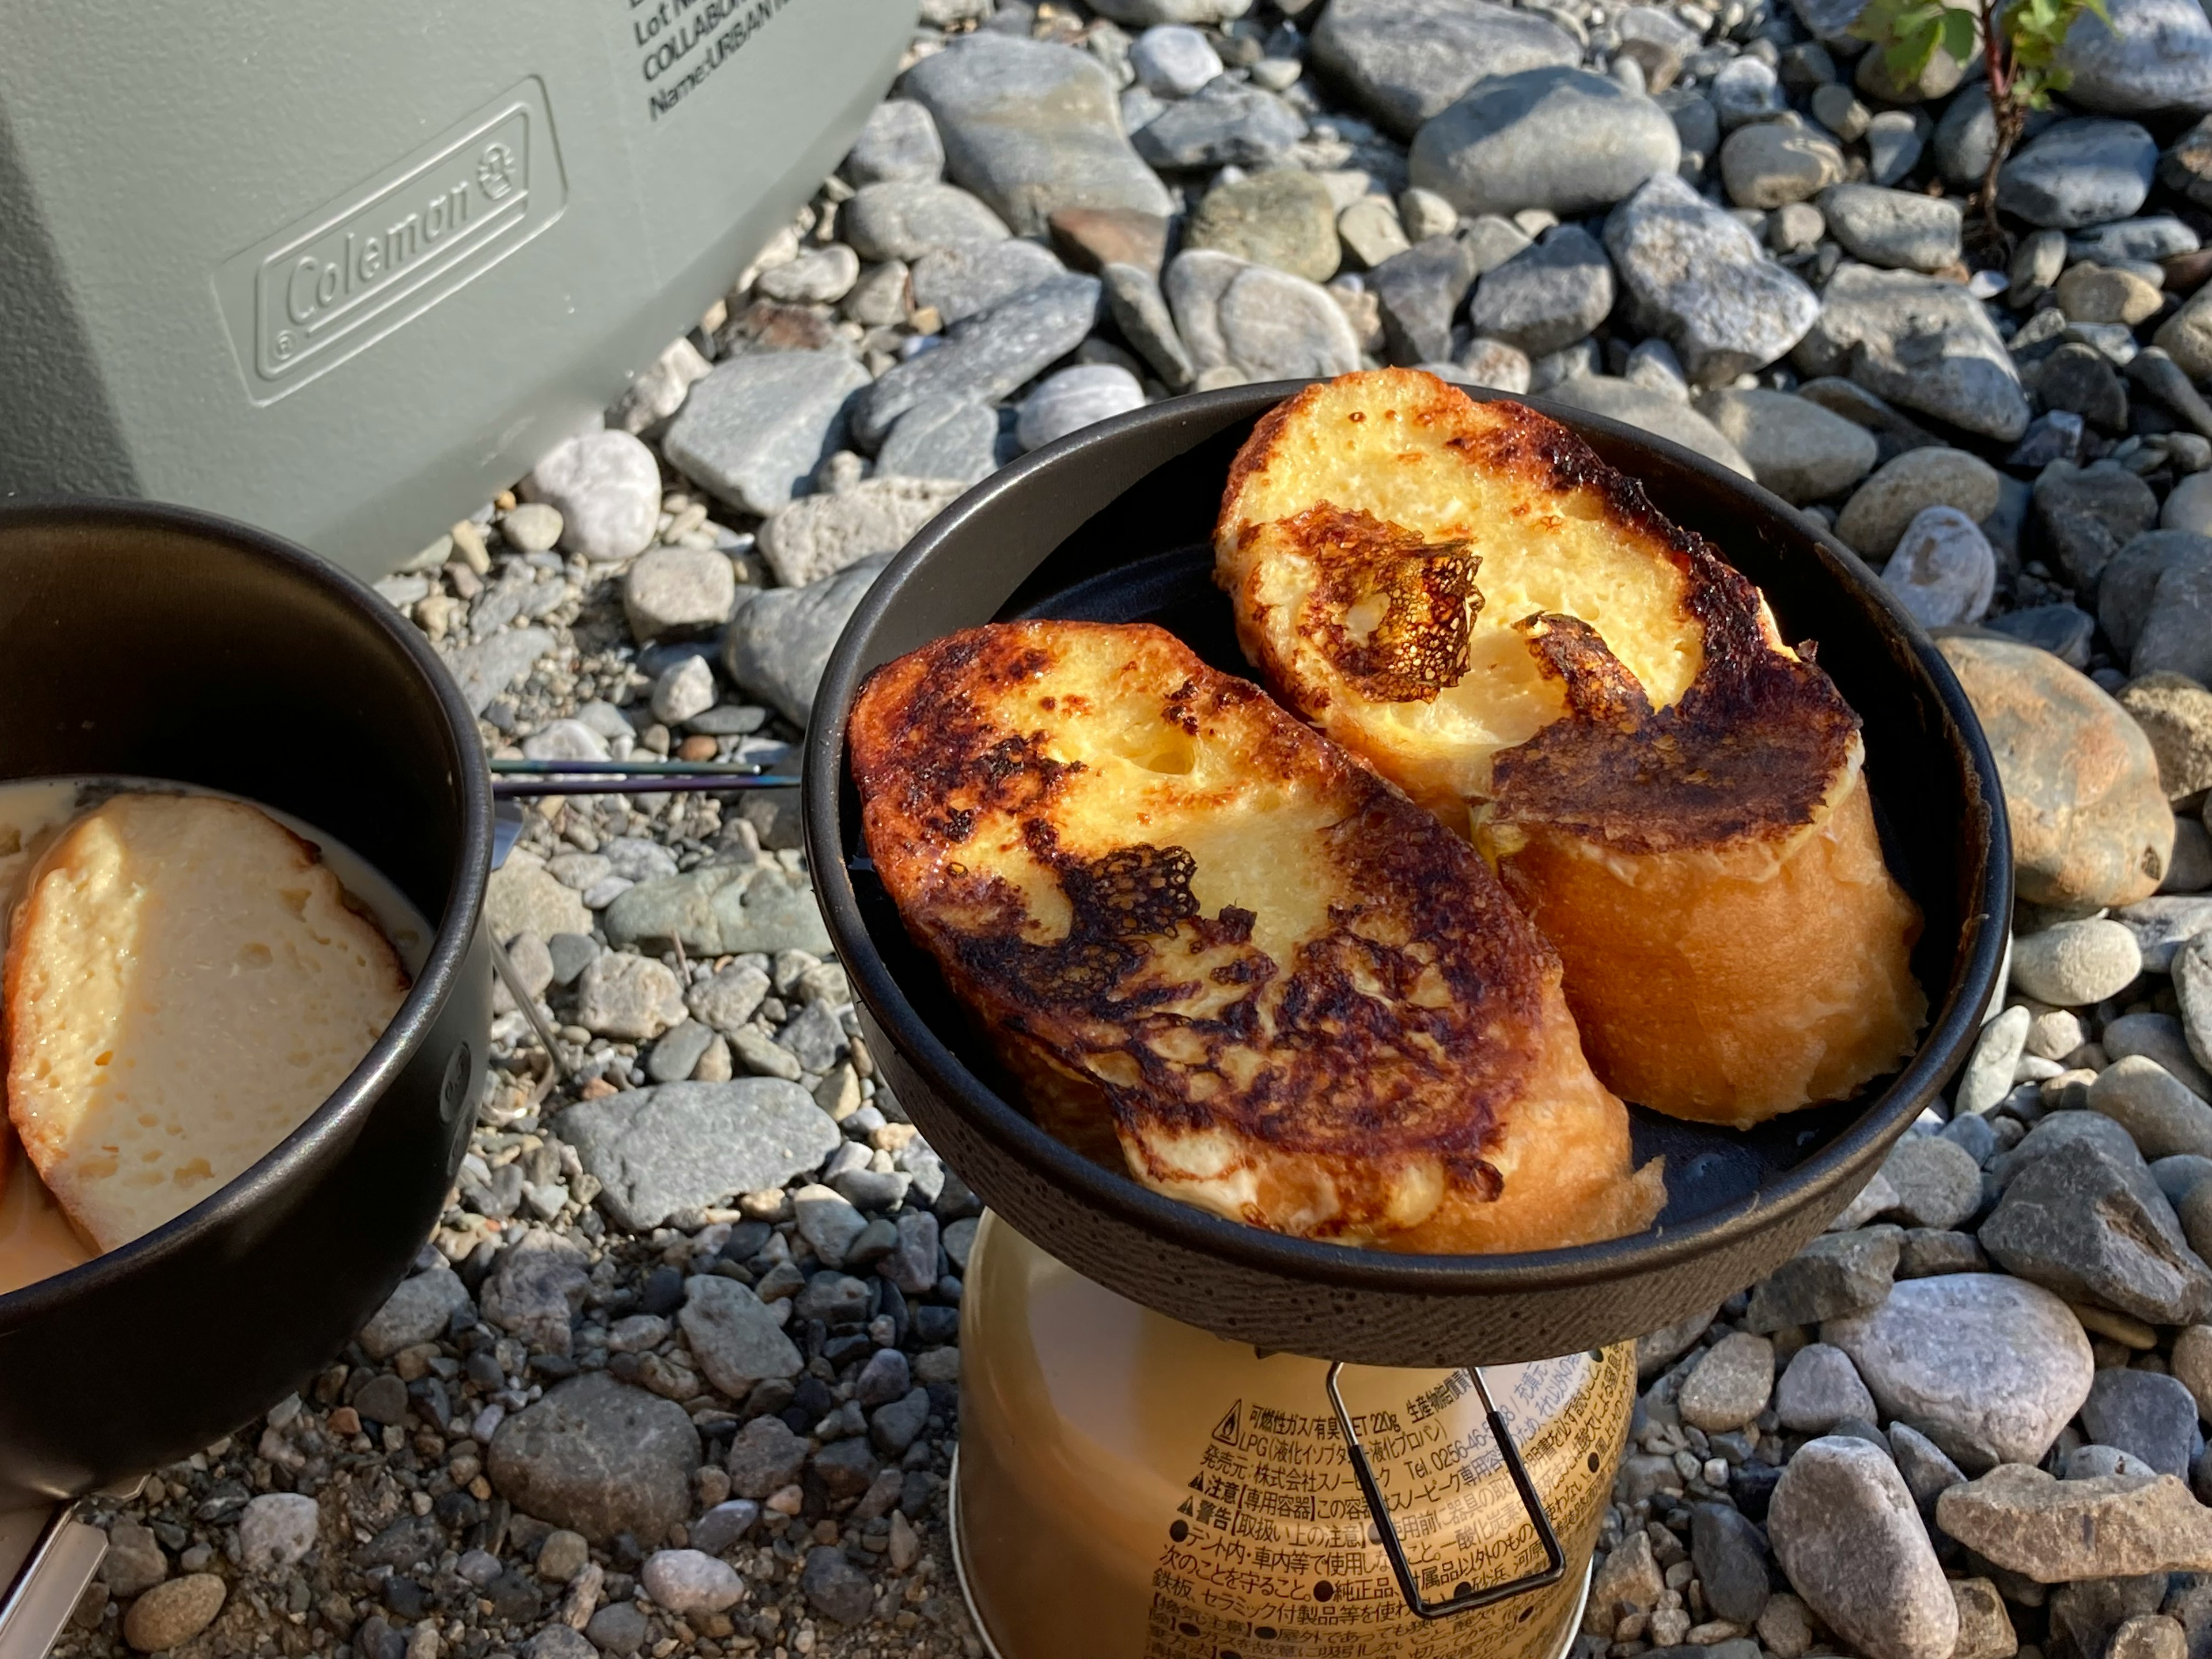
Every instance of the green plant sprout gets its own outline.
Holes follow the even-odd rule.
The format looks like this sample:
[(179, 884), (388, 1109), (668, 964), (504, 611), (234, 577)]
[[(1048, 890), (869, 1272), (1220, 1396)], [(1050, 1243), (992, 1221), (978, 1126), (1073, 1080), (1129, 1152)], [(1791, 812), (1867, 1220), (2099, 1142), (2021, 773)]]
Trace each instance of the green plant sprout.
[(2057, 60), (2059, 49), (2082, 13), (2092, 13), (2109, 29), (2112, 24), (2104, 0), (1977, 0), (1971, 7), (1949, 4), (1942, 0), (1869, 0), (1850, 31), (1882, 52), (1884, 66), (1896, 84), (1906, 86), (1919, 79), (1939, 49), (1964, 66), (1980, 51), (1996, 130), (1996, 142), (1980, 186), (1978, 204), (1987, 235), (2001, 248), (2010, 245), (1997, 217), (1998, 175), (2032, 112), (2048, 108), (2051, 94), (2065, 90), (2071, 76)]

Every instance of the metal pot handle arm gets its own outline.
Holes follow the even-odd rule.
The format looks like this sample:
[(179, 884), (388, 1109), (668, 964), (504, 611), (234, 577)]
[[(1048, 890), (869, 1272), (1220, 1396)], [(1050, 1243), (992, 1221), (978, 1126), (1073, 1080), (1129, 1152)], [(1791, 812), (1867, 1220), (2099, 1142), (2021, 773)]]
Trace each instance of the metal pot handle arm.
[(1467, 1371), (1485, 1411), (1489, 1430), (1546, 1557), (1547, 1565), (1539, 1571), (1480, 1589), (1462, 1582), (1447, 1601), (1431, 1602), (1422, 1595), (1404, 1546), (1391, 1519), (1387, 1501), (1341, 1395), (1338, 1380), (1345, 1364), (1331, 1364), (1325, 1378), (1327, 1393), (1346, 1439), (1352, 1469), (1407, 1608), (1423, 1620), (1438, 1620), (1469, 1612), (1553, 1585), (1564, 1577), (1566, 1559), (1554, 1529), (1503, 1416), (1492, 1400), (1480, 1367)]

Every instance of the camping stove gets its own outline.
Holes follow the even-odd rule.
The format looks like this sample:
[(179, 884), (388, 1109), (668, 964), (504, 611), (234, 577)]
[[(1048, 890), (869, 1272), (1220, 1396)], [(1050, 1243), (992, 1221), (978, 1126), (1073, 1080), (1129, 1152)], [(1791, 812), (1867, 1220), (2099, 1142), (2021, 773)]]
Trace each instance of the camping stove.
[(1151, 1311), (1083, 1278), (992, 1215), (984, 1218), (969, 1258), (963, 1302), (961, 1449), (953, 1480), (952, 1537), (961, 1584), (982, 1638), (999, 1659), (1408, 1659), (1480, 1654), (1486, 1659), (1555, 1659), (1578, 1629), (1594, 1546), (1626, 1438), (1636, 1388), (1632, 1344), (1490, 1369), (1426, 1370), (1348, 1364), (1260, 1351)]

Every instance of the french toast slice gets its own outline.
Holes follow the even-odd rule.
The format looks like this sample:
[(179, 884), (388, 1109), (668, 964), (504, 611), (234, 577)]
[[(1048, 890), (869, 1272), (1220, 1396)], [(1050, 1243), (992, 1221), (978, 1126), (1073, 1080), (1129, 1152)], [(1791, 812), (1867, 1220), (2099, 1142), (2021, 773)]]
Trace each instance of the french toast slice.
[(64, 830), (33, 870), (9, 929), (4, 972), (7, 1110), (26, 1153), (76, 1229), (99, 1250), (112, 1249), (174, 1218), (249, 1168), (306, 1120), (353, 1070), (403, 1003), (410, 981), (381, 930), (347, 904), (344, 890), (312, 846), (253, 806), (205, 796), (132, 793), (113, 796)]
[(1743, 1127), (1812, 1103), (1845, 1097), (1909, 1054), (1927, 1006), (1908, 963), (1919, 914), (1885, 866), (1863, 780), (1858, 722), (1824, 672), (1784, 643), (1758, 589), (1561, 425), (1510, 400), (1477, 403), (1432, 375), (1395, 368), (1350, 375), (1305, 389), (1263, 418), (1233, 463), (1216, 532), (1217, 566), (1246, 653), (1288, 704), (1477, 842), (1565, 963), (1565, 990), (1596, 1074), (1622, 1097), (1676, 1115)]
[(848, 732), (868, 853), (907, 926), (994, 1042), (1043, 1126), (1092, 1155), (1115, 1146), (1129, 1174), (1150, 1188), (1257, 1227), (1349, 1243), (1443, 1252), (1529, 1250), (1615, 1237), (1648, 1225), (1664, 1200), (1659, 1164), (1633, 1169), (1626, 1109), (1591, 1075), (1560, 988), (1559, 959), (1466, 842), (1243, 681), (1213, 671), (1169, 633), (1147, 626), (1025, 622), (965, 630), (884, 665), (862, 688)]

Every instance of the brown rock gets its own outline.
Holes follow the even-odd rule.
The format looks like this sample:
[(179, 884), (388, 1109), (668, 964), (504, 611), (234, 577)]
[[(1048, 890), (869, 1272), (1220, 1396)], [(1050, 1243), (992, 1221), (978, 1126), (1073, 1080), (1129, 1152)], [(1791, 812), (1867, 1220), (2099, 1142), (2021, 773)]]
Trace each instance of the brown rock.
[(2115, 1475), (2062, 1482), (2040, 1469), (2011, 1463), (1942, 1493), (1937, 1503), (1937, 1522), (1944, 1532), (1992, 1563), (2043, 1583), (2181, 1571), (2212, 1571), (2212, 1513), (2198, 1504), (2185, 1485), (2173, 1476)]
[(2184, 675), (2156, 671), (2134, 681), (2122, 690), (2118, 701), (2142, 729), (2157, 758), (2160, 781), (2169, 800), (2177, 800), (2212, 786), (2212, 690)]
[(154, 1653), (174, 1649), (205, 1630), (221, 1611), (228, 1590), (223, 1580), (215, 1574), (203, 1572), (168, 1580), (147, 1591), (134, 1602), (124, 1620), (124, 1634), (131, 1647), (141, 1652)]
[(1636, 1614), (1647, 1614), (1657, 1607), (1666, 1589), (1647, 1534), (1638, 1530), (1612, 1552), (1593, 1578), (1583, 1628), (1594, 1634), (1612, 1636), (1620, 1620)]
[(1326, 283), (1339, 269), (1342, 250), (1333, 201), (1326, 185), (1315, 175), (1300, 170), (1264, 172), (1208, 191), (1189, 216), (1184, 229), (1184, 247), (1219, 251), (1254, 263), (1268, 265), (1316, 283)]
[(2173, 822), (2149, 739), (2126, 711), (2092, 682), (2046, 652), (2022, 642), (1979, 635), (1958, 635), (1938, 642), (1976, 709), (1996, 758), (2006, 797), (2020, 896), (2039, 904), (2095, 907), (2129, 903), (2154, 893), (2165, 876), (2173, 846)]
[(1139, 266), (1157, 278), (1165, 261), (1169, 222), (1160, 216), (1133, 209), (1066, 208), (1050, 214), (1048, 224), (1054, 246), (1068, 265), (1094, 274), (1108, 264), (1119, 263)]
[(1960, 1633), (1950, 1659), (2008, 1659), (2017, 1652), (2020, 1645), (2001, 1594), (1986, 1577), (1952, 1581), (1950, 1589), (1959, 1612)]

